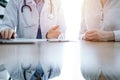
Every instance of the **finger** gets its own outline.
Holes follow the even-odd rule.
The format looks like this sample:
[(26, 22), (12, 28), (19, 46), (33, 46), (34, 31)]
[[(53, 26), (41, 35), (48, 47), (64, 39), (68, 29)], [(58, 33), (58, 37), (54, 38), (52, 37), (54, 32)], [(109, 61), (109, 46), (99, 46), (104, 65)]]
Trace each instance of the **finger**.
[(8, 33), (8, 39), (11, 39), (13, 34), (13, 30), (9, 29), (8, 31), (9, 35)]
[(93, 38), (95, 37), (86, 37), (86, 40), (90, 41), (95, 39)]
[(92, 32), (86, 32), (85, 36), (87, 37), (98, 36), (98, 32), (94, 31), (90, 31)]
[(55, 38), (58, 38), (61, 33), (60, 31), (56, 31), (54, 35)]
[(3, 31), (3, 39), (5, 39), (5, 35), (6, 31), (7, 30)]
[(85, 33), (81, 35), (82, 40), (85, 40), (86, 31)]
[(57, 32), (57, 36), (59, 36), (61, 33), (62, 32)]
[(1, 31), (1, 36), (4, 40), (4, 31)]
[(55, 31), (56, 34), (60, 35), (61, 33), (57, 28)]
[(54, 30), (55, 30), (59, 28), (59, 25), (57, 25), (52, 28)]
[(7, 39), (8, 39), (9, 31), (9, 29), (7, 29), (4, 33), (4, 38)]
[(84, 37), (83, 35), (82, 40), (86, 40), (85, 35)]
[(92, 37), (98, 35), (95, 33), (88, 34), (87, 32), (86, 37)]
[(95, 36), (91, 36), (93, 37), (86, 37), (86, 40), (91, 41), (99, 41), (99, 39)]
[(89, 33), (86, 32), (84, 35), (84, 38), (82, 39), (87, 40), (88, 36), (89, 38)]
[(85, 40), (89, 40), (90, 36), (91, 38), (94, 37), (90, 35), (92, 34), (86, 33), (85, 33), (83, 39)]
[(97, 31), (93, 30), (90, 30), (85, 33), (90, 34), (91, 34)]

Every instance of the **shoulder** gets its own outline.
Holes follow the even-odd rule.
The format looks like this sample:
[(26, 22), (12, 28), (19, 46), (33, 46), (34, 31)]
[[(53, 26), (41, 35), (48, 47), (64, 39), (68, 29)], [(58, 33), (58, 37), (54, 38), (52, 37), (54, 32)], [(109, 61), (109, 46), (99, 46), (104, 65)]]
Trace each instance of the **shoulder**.
[(17, 6), (23, 1), (21, 0), (9, 0), (8, 4), (6, 5), (9, 6)]
[(8, 3), (11, 3), (16, 4), (22, 1), (23, 0), (9, 0)]

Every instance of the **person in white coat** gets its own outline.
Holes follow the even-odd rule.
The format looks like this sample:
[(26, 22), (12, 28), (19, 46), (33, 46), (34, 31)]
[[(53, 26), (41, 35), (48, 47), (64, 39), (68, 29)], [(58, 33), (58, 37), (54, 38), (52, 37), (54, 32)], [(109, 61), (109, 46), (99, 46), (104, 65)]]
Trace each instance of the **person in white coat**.
[(119, 10), (120, 6), (119, 7), (120, 3), (120, 0), (84, 0), (84, 2), (82, 12), (82, 17), (81, 28), (80, 33), (81, 37), (83, 40), (92, 41), (120, 41), (120, 8)]
[[(44, 0), (42, 4), (41, 2), (41, 7), (39, 3), (43, 0), (10, 0), (7, 5), (7, 6), (5, 10), (4, 18), (2, 24), (0, 26), (0, 32), (1, 38), (5, 39), (9, 39), (17, 37), (20, 38), (29, 38), (31, 39), (36, 38), (37, 34), (39, 34), (38, 32), (38, 28), (40, 28), (40, 34), (42, 39), (49, 39), (58, 38), (60, 36), (65, 36), (65, 33), (66, 29), (64, 21), (64, 17), (62, 13), (60, 0)], [(26, 5), (28, 6), (25, 6)]]
[[(4, 17), (2, 23), (1, 25), (0, 23), (0, 37), (3, 39), (19, 38), (39, 39), (53, 39), (64, 38), (65, 36), (66, 27), (65, 26), (64, 17), (62, 13), (61, 6), (61, 1), (59, 0), (10, 0), (7, 5), (5, 11)], [(59, 67), (55, 68), (52, 68), (52, 72), (51, 70), (49, 77), (46, 76), (46, 74), (43, 75), (47, 77), (45, 77), (41, 76), (42, 80), (47, 80), (44, 78), (49, 78), (53, 76), (53, 77), (60, 74), (59, 71), (60, 73)], [(38, 75), (43, 73), (43, 72), (40, 65), (38, 65), (34, 74), (38, 74)], [(30, 77), (31, 80), (36, 80), (36, 76), (32, 75), (34, 76)], [(22, 78), (24, 77), (20, 77), (21, 78), (20, 80), (24, 79)], [(57, 73), (55, 72), (56, 73), (53, 72), (57, 70)], [(51, 74), (52, 73), (54, 74)]]

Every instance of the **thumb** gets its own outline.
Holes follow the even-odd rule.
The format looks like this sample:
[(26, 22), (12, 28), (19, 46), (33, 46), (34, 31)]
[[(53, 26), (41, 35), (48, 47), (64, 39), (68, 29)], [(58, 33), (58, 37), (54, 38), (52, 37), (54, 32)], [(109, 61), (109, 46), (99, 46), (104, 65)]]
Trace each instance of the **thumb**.
[(59, 25), (57, 25), (52, 28), (54, 30), (55, 30), (59, 28)]

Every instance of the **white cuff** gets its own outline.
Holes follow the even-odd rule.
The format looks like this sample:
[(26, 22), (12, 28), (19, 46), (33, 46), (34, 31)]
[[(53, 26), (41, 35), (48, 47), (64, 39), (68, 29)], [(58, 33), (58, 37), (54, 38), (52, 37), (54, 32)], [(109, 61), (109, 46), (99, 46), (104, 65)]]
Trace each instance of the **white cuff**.
[(80, 34), (79, 36), (79, 40), (83, 40), (83, 36), (86, 34)]
[(0, 27), (0, 32), (6, 29), (10, 29), (10, 27)]
[(115, 36), (115, 41), (120, 41), (120, 31), (119, 30), (117, 31), (113, 31)]

